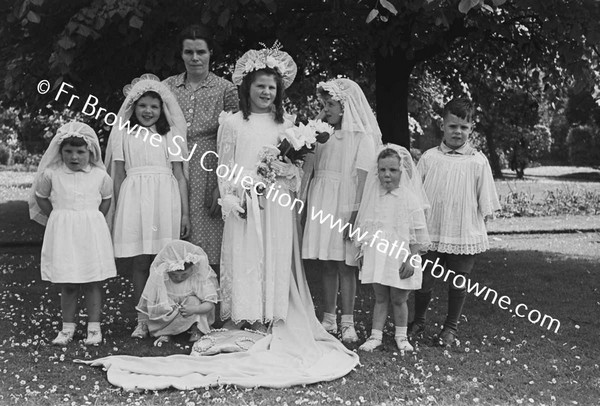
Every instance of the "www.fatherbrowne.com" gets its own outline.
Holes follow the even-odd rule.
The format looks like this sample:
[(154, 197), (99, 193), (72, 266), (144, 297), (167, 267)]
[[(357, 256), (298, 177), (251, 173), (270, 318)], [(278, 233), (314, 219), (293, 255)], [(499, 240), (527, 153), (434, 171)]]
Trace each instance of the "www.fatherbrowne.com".
[[(383, 238), (379, 237), (380, 229), (374, 234), (370, 235), (370, 241), (363, 242), (371, 247), (377, 243), (376, 249), (381, 252), (397, 259), (403, 254), (403, 262), (410, 261), (411, 266), (432, 266), (431, 271), (433, 277), (452, 283), (458, 288), (466, 288), (467, 292), (497, 305), (503, 310), (507, 310), (520, 318), (525, 318), (533, 324), (537, 324), (550, 330), (554, 327), (554, 332), (558, 333), (560, 326), (560, 321), (535, 309), (529, 310), (526, 304), (520, 303), (511, 308), (512, 301), (510, 297), (502, 295), (498, 300), (498, 292), (492, 289), (475, 282), (461, 274), (457, 274), (450, 269), (446, 269), (438, 263), (439, 258), (434, 262), (427, 260), (422, 264), (420, 255), (412, 254), (404, 245), (404, 241), (400, 246), (396, 240), (392, 243)], [(321, 209), (317, 211), (311, 206), (311, 221), (317, 220), (322, 224), (328, 222), (331, 229), (336, 229), (343, 234), (346, 228), (350, 237), (360, 242), (367, 238), (367, 231), (361, 233), (360, 227), (354, 228), (352, 224), (347, 223), (343, 224), (342, 219), (335, 220), (331, 214), (324, 215)]]

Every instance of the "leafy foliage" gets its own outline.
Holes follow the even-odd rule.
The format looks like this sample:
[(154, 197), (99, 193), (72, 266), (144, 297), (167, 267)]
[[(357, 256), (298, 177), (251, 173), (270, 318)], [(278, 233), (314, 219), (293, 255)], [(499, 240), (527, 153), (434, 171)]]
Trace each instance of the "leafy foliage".
[(540, 201), (534, 195), (521, 191), (515, 191), (500, 197), (501, 204), (502, 208), (499, 217), (529, 217), (548, 216), (571, 215), (595, 215), (600, 214), (600, 192), (576, 188), (555, 188), (557, 189), (544, 191), (544, 198)]
[[(50, 79), (53, 91), (64, 81), (72, 84), (77, 95), (94, 94), (108, 111), (116, 111), (122, 99), (120, 88), (145, 71), (164, 77), (183, 71), (176, 34), (186, 24), (202, 22), (213, 28), (216, 36), (212, 70), (227, 77), (236, 58), (247, 48), (279, 39), (299, 64), (299, 76), (288, 94), (294, 104), (304, 102), (307, 94), (314, 94), (314, 84), (325, 78), (344, 74), (358, 81), (369, 98), (376, 101), (378, 117), (385, 139), (409, 146), (409, 82), (426, 80), (423, 71), (442, 79), (450, 90), (474, 93), (480, 83), (489, 83), (491, 89), (500, 90), (506, 81), (530, 75), (541, 78), (544, 91), (551, 95), (563, 83), (572, 77), (575, 89), (589, 88), (595, 77), (592, 67), (597, 56), (594, 46), (600, 41), (597, 19), (600, 14), (598, 3), (592, 0), (575, 0), (567, 3), (560, 0), (539, 1), (467, 0), (381, 0), (362, 2), (335, 0), (287, 0), (284, 7), (273, 0), (181, 0), (176, 6), (155, 0), (17, 0), (14, 7), (0, 6), (0, 18), (7, 22), (0, 27), (0, 69), (4, 86), (3, 101), (26, 112), (45, 115), (62, 108), (65, 103), (37, 93), (36, 86), (40, 79)], [(516, 79), (515, 87), (523, 85)]]

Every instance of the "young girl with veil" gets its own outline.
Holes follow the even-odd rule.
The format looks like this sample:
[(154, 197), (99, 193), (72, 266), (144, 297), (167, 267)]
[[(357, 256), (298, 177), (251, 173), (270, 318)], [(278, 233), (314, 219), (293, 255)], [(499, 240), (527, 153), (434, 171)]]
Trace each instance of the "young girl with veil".
[(356, 290), (356, 262), (357, 248), (350, 240), (348, 235), (350, 227), (346, 227), (343, 233), (327, 221), (320, 221), (317, 213), (321, 211), (322, 216), (333, 216), (333, 222), (340, 220), (342, 225), (351, 225), (355, 220), (362, 195), (364, 184), (375, 150), (381, 143), (381, 132), (365, 96), (358, 84), (348, 79), (335, 79), (327, 82), (318, 84), (317, 89), (324, 107), (322, 113), (326, 121), (336, 129), (333, 135), (325, 144), (317, 144), (314, 162), (307, 161), (305, 179), (312, 179), (308, 187), (307, 206), (308, 210), (302, 245), (302, 258), (307, 259), (318, 259), (322, 272), (322, 279), (324, 310), (322, 323), (325, 329), (331, 333), (337, 333), (336, 307), (338, 288), (341, 294), (342, 319), (341, 317), (342, 342), (357, 342), (358, 338), (355, 331), (353, 315)]
[[(190, 229), (187, 182), (184, 175), (183, 160), (187, 156), (185, 119), (177, 102), (170, 90), (153, 75), (145, 74), (124, 88), (125, 99), (111, 131), (106, 154), (106, 165), (114, 181), (115, 196), (114, 202), (113, 238), (115, 257), (120, 258), (132, 258), (132, 274), (135, 304), (138, 303), (146, 282), (153, 257), (170, 241), (188, 237)], [(131, 337), (142, 338), (148, 335), (147, 316), (139, 312), (138, 323)]]
[(199, 342), (210, 343), (214, 350), (241, 333), (232, 330), (249, 321), (256, 330), (270, 325), (265, 336), (254, 343), (248, 351), (222, 353), (209, 356), (194, 357), (179, 355), (152, 358), (124, 356), (112, 356), (88, 362), (93, 365), (105, 365), (112, 384), (129, 388), (154, 390), (172, 386), (182, 390), (208, 386), (233, 385), (251, 388), (258, 386), (278, 388), (333, 380), (349, 373), (359, 364), (358, 356), (325, 331), (314, 312), (314, 307), (302, 265), (296, 211), (280, 203), (287, 201), (268, 197), (270, 188), (280, 196), (289, 194), (291, 201), (299, 185), (300, 170), (293, 165), (281, 162), (272, 164), (275, 181), (263, 191), (259, 187), (257, 169), (261, 152), (276, 150), (280, 137), (291, 124), (283, 118), (282, 96), (283, 88), (291, 84), (296, 72), (296, 65), (288, 54), (276, 47), (269, 49), (251, 50), (237, 61), (232, 80), (240, 86), (241, 111), (230, 116), (223, 121), (218, 131), (220, 199), (225, 222), (221, 259), (221, 317), (230, 321), (227, 330), (208, 334)]
[(61, 284), (62, 329), (51, 343), (63, 346), (72, 341), (76, 325), (77, 304), (80, 289), (84, 290), (88, 319), (88, 332), (84, 345), (99, 345), (102, 341), (100, 323), (102, 300), (102, 281), (116, 275), (111, 238), (107, 223), (104, 217), (109, 208), (112, 195), (112, 183), (101, 160), (101, 152), (97, 136), (89, 125), (74, 121), (60, 127), (43, 156), (33, 183), (29, 203), (31, 219), (46, 226), (41, 255), (41, 279)]
[[(288, 312), (289, 289), (291, 273), (294, 211), (270, 199), (259, 195), (256, 169), (265, 147), (275, 148), (285, 131), (292, 123), (284, 119), (283, 101), (284, 89), (290, 86), (296, 74), (296, 64), (288, 54), (278, 49), (249, 50), (237, 62), (232, 78), (233, 82), (240, 87), (240, 111), (225, 119), (218, 130), (219, 164), (227, 167), (231, 171), (237, 170), (246, 176), (220, 177), (222, 214), (225, 220), (221, 260), (221, 318), (229, 321), (225, 327), (238, 328), (248, 321), (256, 330), (266, 330), (266, 324), (285, 319)], [(299, 168), (290, 163), (275, 161), (273, 165), (277, 173), (272, 187), (281, 194), (294, 194), (300, 179)], [(257, 179), (252, 185), (244, 184), (244, 179)], [(246, 201), (246, 209), (241, 209)]]
[(218, 298), (218, 284), (216, 275), (209, 265), (207, 256), (202, 249), (186, 241), (174, 240), (166, 245), (158, 254), (151, 265), (150, 275), (142, 294), (137, 310), (148, 317), (147, 325), (151, 336), (158, 337), (153, 345), (159, 346), (164, 342), (169, 341), (170, 337), (190, 330), (190, 341), (196, 341), (204, 334), (209, 333), (211, 324), (215, 321), (214, 311)]
[(422, 277), (420, 252), (425, 252), (430, 242), (427, 231), (424, 210), (427, 206), (427, 201), (420, 178), (410, 154), (405, 148), (389, 143), (381, 148), (367, 178), (363, 196), (356, 223), (361, 232), (356, 242), (360, 246), (362, 258), (359, 277), (363, 284), (372, 284), (375, 296), (371, 335), (365, 343), (360, 346), (359, 350), (372, 351), (382, 345), (383, 328), (388, 314), (388, 307), (391, 302), (395, 327), (395, 341), (401, 352), (414, 350), (407, 337), (408, 307), (407, 303), (409, 292), (420, 288)]

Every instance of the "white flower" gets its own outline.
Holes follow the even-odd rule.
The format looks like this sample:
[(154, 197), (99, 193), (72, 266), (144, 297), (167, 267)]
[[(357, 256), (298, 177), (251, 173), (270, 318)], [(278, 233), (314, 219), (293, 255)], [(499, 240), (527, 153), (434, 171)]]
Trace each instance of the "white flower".
[(334, 130), (332, 126), (327, 123), (320, 120), (309, 120), (308, 125), (312, 127), (316, 133), (325, 133), (332, 134)]
[(178, 260), (174, 261), (168, 262), (167, 267), (167, 272), (171, 272), (185, 269), (184, 264), (184, 260)]
[(233, 113), (229, 111), (223, 111), (219, 114), (218, 119), (218, 124), (221, 125), (229, 116), (233, 115)]
[(310, 126), (300, 123), (299, 126), (290, 128), (285, 131), (285, 137), (295, 150), (299, 150), (303, 147), (306, 146), (310, 148), (316, 141), (314, 129)]
[(265, 62), (267, 67), (274, 69), (278, 67), (278, 61), (272, 56), (270, 55), (266, 57)]

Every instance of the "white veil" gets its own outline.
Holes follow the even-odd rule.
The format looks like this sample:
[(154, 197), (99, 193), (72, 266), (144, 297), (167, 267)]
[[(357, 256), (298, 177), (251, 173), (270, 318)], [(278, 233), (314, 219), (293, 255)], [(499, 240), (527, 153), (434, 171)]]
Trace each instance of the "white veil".
[[(113, 158), (114, 151), (118, 148), (122, 148), (124, 137), (134, 135), (135, 131), (129, 122), (135, 108), (135, 102), (145, 93), (149, 91), (153, 91), (159, 94), (162, 100), (162, 107), (174, 139), (177, 135), (182, 138), (177, 144), (181, 150), (181, 155), (185, 160), (188, 156), (187, 141), (187, 124), (183, 113), (174, 95), (164, 83), (160, 82), (159, 78), (151, 74), (145, 74), (138, 78), (134, 79), (131, 84), (124, 87), (123, 92), (126, 97), (120, 108), (114, 125), (111, 130), (106, 150), (105, 162), (108, 174), (113, 176), (115, 172), (115, 162)], [(107, 217), (109, 226), (112, 228), (112, 219), (115, 208), (113, 198)], [(188, 178), (188, 168), (187, 161), (183, 160), (184, 175)], [(131, 129), (133, 134), (127, 134)]]
[(361, 141), (361, 137), (370, 137), (376, 150), (382, 145), (382, 134), (374, 114), (360, 86), (352, 80), (344, 78), (338, 78), (326, 82), (322, 82), (317, 85), (317, 89), (329, 93), (333, 99), (339, 101), (343, 107), (343, 113), (340, 131), (334, 132), (333, 136), (340, 138), (349, 137), (348, 142), (344, 143), (344, 150), (341, 157), (343, 170), (340, 191), (340, 205), (339, 210), (342, 217), (346, 220), (350, 217), (351, 212), (358, 210), (358, 205), (355, 201), (357, 184), (358, 180), (356, 170), (349, 162), (353, 162), (356, 158), (357, 147)]
[(84, 123), (76, 121), (72, 121), (61, 126), (51, 141), (49, 146), (42, 157), (34, 179), (28, 201), (30, 218), (42, 225), (46, 225), (48, 218), (42, 211), (37, 202), (35, 196), (35, 192), (40, 178), (46, 168), (53, 168), (62, 165), (62, 158), (60, 150), (60, 145), (63, 140), (70, 137), (78, 137), (84, 139), (90, 152), (90, 164), (105, 169), (101, 159), (101, 151), (97, 135), (91, 127)]
[[(379, 148), (375, 157), (366, 180), (359, 212), (355, 223), (362, 231), (375, 232), (385, 226), (380, 223), (380, 213), (377, 212), (378, 203), (381, 196), (379, 192), (380, 186), (380, 182), (378, 176), (378, 158), (381, 153), (387, 149), (391, 149), (399, 155), (401, 172), (400, 182), (399, 186), (407, 196), (406, 199), (412, 199), (413, 206), (422, 209), (424, 213), (429, 209), (430, 205), (422, 184), (421, 178), (411, 155), (409, 151), (404, 147), (393, 144), (386, 144)], [(429, 244), (429, 237), (420, 236), (411, 236), (416, 244), (423, 243), (421, 248), (425, 249)], [(408, 212), (405, 216), (397, 218), (398, 224), (393, 225), (394, 228), (400, 228), (400, 223), (407, 221)], [(411, 191), (409, 195), (406, 190)]]

